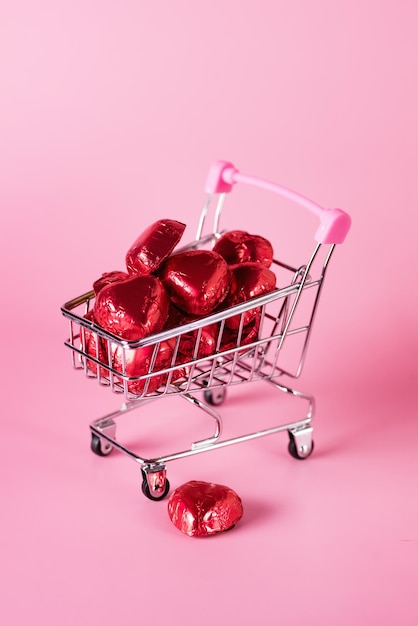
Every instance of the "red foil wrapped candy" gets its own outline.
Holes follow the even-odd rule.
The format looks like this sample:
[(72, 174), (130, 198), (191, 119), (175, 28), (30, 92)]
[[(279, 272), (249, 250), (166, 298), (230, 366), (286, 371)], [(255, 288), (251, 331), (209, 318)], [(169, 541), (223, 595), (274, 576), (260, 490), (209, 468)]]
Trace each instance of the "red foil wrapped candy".
[[(274, 272), (260, 264), (255, 262), (245, 262), (232, 267), (232, 275), (230, 291), (224, 305), (230, 307), (270, 292), (274, 290), (276, 286), (276, 276)], [(236, 315), (226, 319), (226, 326), (231, 329), (238, 329), (241, 321), (241, 315)], [(244, 312), (244, 327), (251, 323), (257, 314), (257, 308)]]
[[(261, 308), (253, 309), (254, 313), (254, 316), (250, 323), (242, 329), (242, 333), (239, 342), (239, 346), (247, 346), (258, 339), (261, 319)], [(221, 343), (222, 350), (227, 350), (232, 349), (238, 346), (239, 328), (229, 328), (225, 325)]]
[(168, 258), (162, 267), (159, 274), (170, 295), (172, 302), (184, 312), (194, 315), (207, 315), (219, 304), (224, 300), (229, 290), (230, 274), (226, 261), (216, 252), (209, 250), (194, 250), (176, 254)]
[(126, 340), (138, 340), (152, 333), (159, 332), (163, 327), (167, 317), (169, 305), (169, 297), (163, 285), (159, 279), (151, 275), (145, 276), (134, 276), (126, 280), (110, 284), (102, 288), (97, 295), (94, 307), (94, 315), (98, 324), (107, 331)]
[(131, 276), (128, 273), (120, 271), (112, 271), (101, 274), (103, 275), (93, 283), (93, 289), (96, 295), (100, 292), (102, 288), (106, 286), (115, 282), (119, 282), (125, 280)]
[[(83, 352), (104, 364), (108, 365), (106, 345), (103, 339), (93, 330), (80, 326), (80, 341)], [(97, 363), (87, 357), (86, 361), (87, 369), (95, 375), (97, 375), (98, 369)], [(92, 322), (96, 322), (92, 309), (83, 317)], [(100, 368), (100, 375), (103, 376), (109, 377), (109, 372), (104, 368)], [(82, 361), (84, 365), (84, 359), (82, 356)]]
[(175, 527), (186, 535), (193, 537), (199, 537), (210, 536), (230, 529), (242, 518), (243, 508), (241, 499), (233, 490), (226, 486), (200, 481), (191, 481), (176, 489), (171, 495), (168, 502), (168, 514)]
[[(155, 373), (166, 368), (170, 367), (173, 354), (174, 341), (170, 340), (155, 345), (135, 349), (125, 348), (115, 345), (112, 357), (112, 363), (113, 367), (117, 372), (126, 377), (133, 378), (143, 376), (147, 377), (140, 380), (128, 380), (127, 385), (128, 391), (133, 394), (138, 395), (151, 393), (167, 382), (168, 374), (149, 376), (151, 364), (153, 364), (152, 371)], [(183, 370), (178, 374), (176, 369), (173, 375), (173, 378), (179, 377), (183, 374)], [(123, 379), (116, 376), (116, 381), (123, 385)]]
[[(200, 330), (191, 331), (187, 333), (183, 332), (179, 342), (178, 353), (183, 356), (187, 360), (191, 360), (195, 358), (202, 358), (213, 354), (216, 350), (219, 328), (219, 324), (213, 324), (202, 327)], [(170, 329), (184, 325), (199, 319), (199, 317), (187, 314), (180, 310), (172, 304), (171, 304), (165, 329)], [(199, 338), (198, 346), (196, 344)]]
[(157, 270), (163, 262), (171, 253), (181, 238), (186, 226), (182, 223), (174, 220), (164, 219), (156, 222), (149, 226), (136, 240), (128, 251), (126, 257), (126, 265), (129, 273), (142, 275), (149, 274)]
[(258, 235), (252, 235), (244, 231), (239, 230), (235, 230), (224, 233), (216, 243), (213, 250), (217, 252), (226, 260), (229, 265), (233, 265), (245, 262), (256, 262), (268, 268), (272, 264), (273, 258), (273, 248), (270, 242), (266, 239)]

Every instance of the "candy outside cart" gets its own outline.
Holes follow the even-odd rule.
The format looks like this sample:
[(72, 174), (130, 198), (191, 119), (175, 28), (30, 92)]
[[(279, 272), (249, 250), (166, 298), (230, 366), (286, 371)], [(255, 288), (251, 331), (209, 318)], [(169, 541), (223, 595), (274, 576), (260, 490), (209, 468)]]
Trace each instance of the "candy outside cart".
[[(61, 310), (69, 325), (69, 338), (64, 342), (71, 350), (72, 366), (123, 398), (122, 408), (91, 422), (91, 448), (98, 456), (106, 456), (116, 449), (126, 454), (139, 464), (142, 475), (142, 492), (150, 500), (161, 500), (169, 493), (170, 485), (167, 476), (167, 464), (171, 461), (284, 431), (289, 435), (288, 451), (295, 459), (305, 459), (314, 451), (312, 421), (315, 409), (314, 396), (294, 389), (285, 380), (298, 378), (302, 372), (314, 319), (330, 260), (337, 244), (343, 243), (351, 225), (350, 215), (340, 209), (325, 209), (309, 199), (283, 186), (241, 173), (230, 162), (216, 161), (210, 169), (205, 189), (207, 195), (199, 221), (195, 240), (178, 251), (212, 249), (225, 230), (219, 228), (225, 200), (236, 185), (250, 186), (279, 195), (303, 207), (316, 216), (319, 222), (314, 238), (314, 246), (308, 258), (296, 266), (274, 258), (271, 268), (276, 274), (278, 287), (273, 291), (173, 328), (133, 341), (126, 341), (106, 331), (87, 316), (94, 306), (95, 292), (90, 291), (65, 303)], [(175, 394), (191, 403), (206, 414), (213, 425), (213, 434), (203, 440), (193, 442), (185, 449), (150, 458), (138, 454), (118, 440), (116, 436), (118, 418), (132, 411), (141, 410), (148, 402), (169, 397)], [(225, 401), (227, 388), (257, 381), (263, 381), (295, 400), (304, 411), (298, 420), (288, 421), (285, 415), (278, 426), (222, 439), (222, 417), (218, 407)], [(148, 371), (140, 375), (131, 376), (127, 364), (134, 353), (145, 349), (151, 354)], [(216, 345), (211, 354), (200, 354), (202, 334), (209, 327), (216, 327)], [(190, 351), (191, 357), (179, 365), (178, 358), (180, 343), (186, 338), (194, 342)], [(246, 313), (257, 310), (257, 329), (253, 334), (245, 335)], [(171, 359), (162, 369), (160, 356), (168, 341), (171, 347)], [(208, 235), (203, 233), (211, 211), (213, 214), (213, 226)], [(94, 339), (95, 353), (87, 350), (87, 336)], [(233, 318), (235, 331), (232, 341), (228, 329)], [(112, 357), (116, 350), (121, 357), (116, 368)], [(286, 359), (286, 351), (292, 354), (291, 359)]]

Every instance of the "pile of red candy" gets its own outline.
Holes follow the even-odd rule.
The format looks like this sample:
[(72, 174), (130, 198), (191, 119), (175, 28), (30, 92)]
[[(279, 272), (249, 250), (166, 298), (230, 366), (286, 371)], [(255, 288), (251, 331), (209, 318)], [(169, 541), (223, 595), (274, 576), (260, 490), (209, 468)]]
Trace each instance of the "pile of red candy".
[[(177, 327), (271, 291), (276, 287), (276, 275), (269, 268), (273, 259), (273, 247), (265, 238), (238, 230), (227, 232), (218, 239), (212, 250), (190, 250), (172, 254), (183, 234), (186, 226), (178, 221), (162, 219), (149, 226), (135, 241), (126, 254), (126, 271), (107, 272), (94, 282), (95, 302), (93, 308), (85, 317), (117, 337), (127, 341), (138, 340), (158, 332)], [(123, 348), (112, 342), (111, 354), (108, 353), (107, 343), (89, 329), (85, 329), (83, 351), (129, 378), (147, 375), (150, 369), (155, 372), (171, 367), (177, 339), (161, 342), (155, 358), (153, 346), (136, 349)], [(171, 382), (186, 375), (187, 361), (210, 356), (217, 349), (225, 350), (236, 346), (241, 319), (239, 314), (226, 319), (222, 337), (219, 342), (219, 323), (204, 326), (197, 346), (198, 331), (182, 334), (177, 350), (175, 364), (180, 366), (171, 375)], [(245, 311), (240, 345), (249, 344), (257, 338), (260, 320), (260, 308)], [(145, 393), (153, 392), (168, 380), (166, 374), (150, 376)], [(129, 392), (140, 395), (144, 390), (145, 379), (128, 381)], [(89, 359), (87, 364), (90, 371), (97, 375), (97, 364)], [(102, 375), (107, 376), (103, 368)]]

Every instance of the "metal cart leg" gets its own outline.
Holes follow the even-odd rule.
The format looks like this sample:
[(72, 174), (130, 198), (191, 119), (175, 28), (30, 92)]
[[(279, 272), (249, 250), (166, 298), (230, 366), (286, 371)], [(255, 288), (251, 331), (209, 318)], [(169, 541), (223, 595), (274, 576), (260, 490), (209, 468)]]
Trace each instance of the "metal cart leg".
[(165, 465), (161, 464), (151, 464), (142, 464), (142, 474), (143, 478), (142, 485), (142, 492), (150, 500), (156, 501), (164, 499), (170, 490), (170, 484), (166, 476), (166, 472)]
[(301, 460), (305, 459), (312, 454), (314, 447), (314, 443), (312, 438), (313, 428), (308, 426), (301, 429), (290, 430), (288, 431), (289, 437), (289, 441), (288, 450), (292, 457)]
[(300, 460), (308, 458), (312, 453), (314, 449), (314, 443), (312, 438), (313, 434), (313, 429), (311, 425), (311, 420), (313, 419), (315, 410), (315, 400), (313, 396), (305, 392), (301, 392), (280, 384), (276, 381), (268, 380), (268, 382), (284, 393), (300, 398), (308, 402), (308, 408), (305, 420), (294, 425), (288, 429), (289, 440), (288, 449), (290, 455), (294, 458)]
[[(113, 446), (110, 440), (115, 438), (116, 434), (116, 424), (112, 419), (102, 420), (99, 431), (93, 432), (92, 430), (91, 447), (92, 451), (99, 456), (106, 456), (110, 454), (113, 450)], [(101, 433), (105, 434), (105, 438), (101, 436)]]

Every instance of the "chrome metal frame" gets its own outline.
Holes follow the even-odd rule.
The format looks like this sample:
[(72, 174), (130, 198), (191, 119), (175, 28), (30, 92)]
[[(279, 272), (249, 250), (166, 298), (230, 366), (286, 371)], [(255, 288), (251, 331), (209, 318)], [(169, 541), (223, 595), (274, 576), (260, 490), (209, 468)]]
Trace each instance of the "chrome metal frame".
[[(272, 267), (280, 277), (277, 284), (286, 284), (272, 292), (179, 327), (158, 333), (137, 341), (125, 341), (105, 331), (83, 316), (92, 308), (95, 293), (90, 291), (66, 303), (61, 310), (69, 322), (69, 337), (65, 343), (71, 350), (73, 368), (84, 370), (85, 375), (125, 397), (121, 409), (95, 420), (90, 426), (92, 436), (100, 439), (100, 454), (105, 455), (115, 448), (126, 454), (140, 464), (143, 476), (152, 499), (159, 499), (166, 491), (166, 464), (174, 460), (288, 430), (288, 434), (299, 458), (307, 458), (313, 449), (311, 422), (316, 408), (313, 396), (293, 389), (278, 382), (280, 376), (299, 378), (304, 364), (309, 340), (327, 268), (335, 246), (316, 244), (306, 264), (296, 268), (275, 259)], [(166, 454), (157, 458), (141, 457), (116, 440), (116, 419), (128, 412), (141, 408), (152, 400), (178, 394), (208, 415), (215, 425), (214, 434), (201, 441), (193, 442), (183, 450)], [(305, 402), (307, 406), (304, 415), (296, 421), (222, 440), (222, 417), (213, 406), (222, 402), (227, 387), (255, 381), (266, 381), (279, 391)], [(219, 225), (226, 194), (220, 194), (215, 211), (213, 230), (209, 235), (202, 235), (212, 196), (208, 196), (201, 213), (195, 241), (180, 250), (210, 248), (221, 234)], [(129, 376), (126, 365), (126, 353), (152, 347), (153, 352), (148, 372), (141, 376)], [(200, 341), (203, 328), (213, 324), (218, 326), (218, 337), (215, 353), (205, 356), (199, 356)], [(260, 325), (257, 336), (251, 343), (245, 344), (244, 330), (244, 314), (253, 309), (260, 310)], [(193, 358), (179, 366), (177, 358), (181, 338), (186, 335), (196, 337)], [(282, 356), (288, 343), (298, 336), (302, 338), (298, 361), (290, 367), (282, 363)], [(155, 368), (160, 347), (166, 341), (175, 342), (171, 364), (163, 369)], [(235, 345), (223, 347), (227, 319), (234, 316), (240, 316)], [(303, 322), (295, 322), (295, 318), (306, 293), (314, 300), (304, 315)], [(96, 340), (96, 355), (86, 352), (86, 332), (93, 333)], [(116, 370), (112, 362), (112, 353), (116, 347), (122, 351), (122, 369)], [(155, 376), (165, 377), (159, 388), (149, 392), (150, 383)], [(214, 394), (211, 405), (197, 396), (198, 392)], [(176, 380), (176, 375), (181, 367), (187, 374)], [(99, 342), (106, 355), (105, 363), (99, 351)]]

